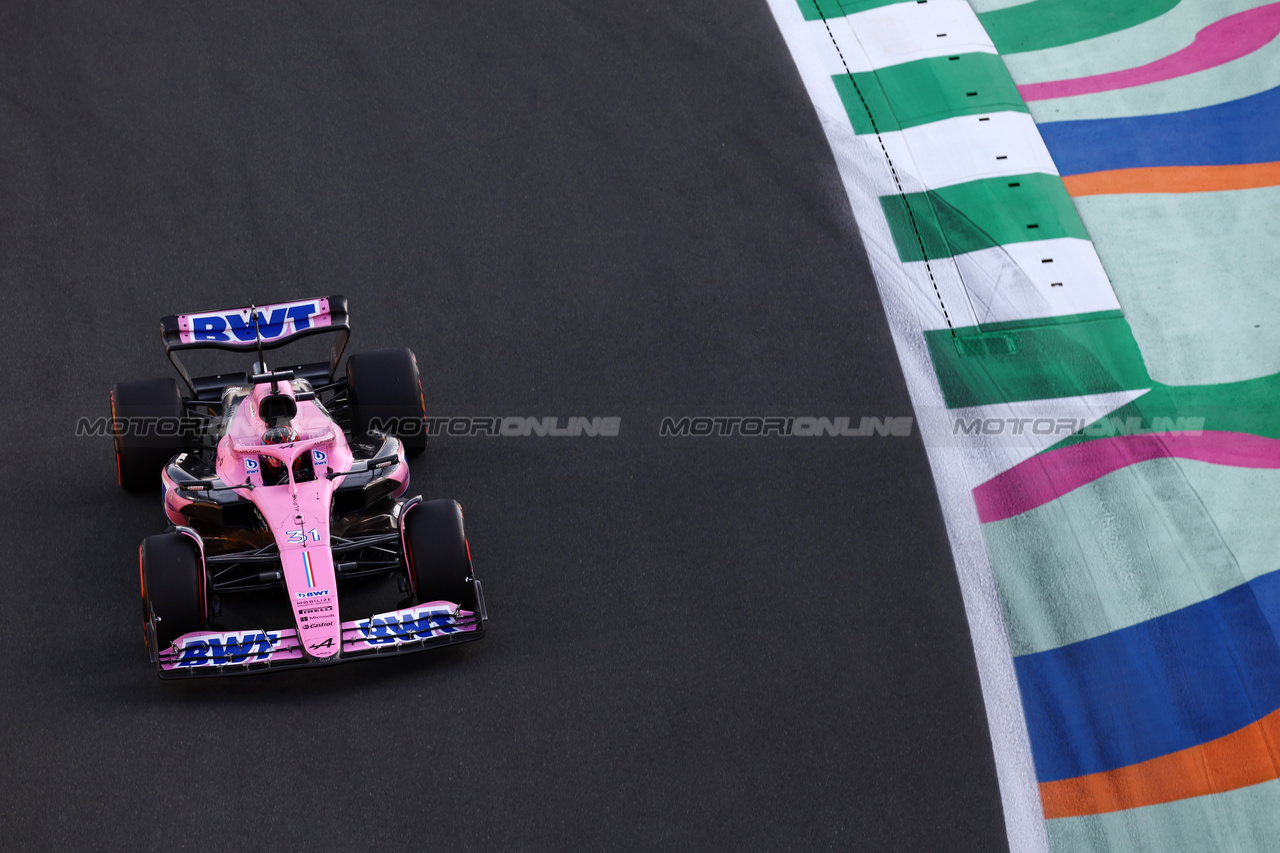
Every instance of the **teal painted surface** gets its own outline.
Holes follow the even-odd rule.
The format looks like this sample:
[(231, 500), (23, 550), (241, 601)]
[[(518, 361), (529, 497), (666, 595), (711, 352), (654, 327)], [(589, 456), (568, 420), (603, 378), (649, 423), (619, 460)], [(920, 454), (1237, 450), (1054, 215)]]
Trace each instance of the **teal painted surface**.
[(1087, 223), (1153, 378), (1171, 385), (1195, 385), (1237, 381), (1280, 373), (1280, 214), (1280, 186), (1212, 193), (1158, 194), (1094, 196), (1075, 199), (1082, 217)]
[(1280, 570), (1280, 471), (1221, 467), (1206, 463), (1183, 460), (1180, 464), (1188, 483), (1200, 498), (1224, 542), (1235, 557), (1243, 575), (1252, 578), (1270, 571)]
[(1030, 102), (1028, 106), (1034, 118), (1041, 123), (1047, 122), (1161, 114), (1205, 107), (1257, 94), (1274, 87), (1277, 82), (1275, 70), (1280, 67), (1280, 39), (1276, 39), (1260, 50), (1229, 63), (1182, 77), (1131, 88), (1093, 94)]
[(1280, 567), (1280, 471), (1234, 468), (1187, 460), (1157, 459), (1121, 469), (1030, 512), (983, 526), (1015, 656), (1054, 648), (1143, 622), (1204, 600)]
[(1033, 52), (1007, 55), (1003, 57), (1015, 81), (1020, 85), (1108, 73), (1132, 68), (1153, 62), (1189, 45), (1198, 31), (1230, 15), (1264, 5), (1275, 0), (1198, 0), (1194, 2), (1181, 2), (1170, 11), (1134, 27), (1097, 38)]
[(1065, 853), (1231, 853), (1274, 853), (1280, 841), (1280, 781), (1272, 781), (1225, 793), (1106, 814), (1046, 821), (1051, 849)]

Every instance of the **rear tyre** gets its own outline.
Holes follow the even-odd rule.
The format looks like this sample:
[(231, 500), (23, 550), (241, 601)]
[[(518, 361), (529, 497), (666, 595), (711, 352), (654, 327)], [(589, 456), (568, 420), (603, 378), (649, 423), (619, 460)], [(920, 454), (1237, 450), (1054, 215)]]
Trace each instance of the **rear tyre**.
[(367, 433), (371, 428), (400, 439), (408, 455), (420, 454), (426, 448), (425, 409), (419, 370), (413, 352), (407, 348), (388, 348), (352, 355), (346, 363), (353, 434)]
[(446, 499), (423, 502), (410, 507), (403, 519), (406, 564), (414, 582), (419, 603), (441, 600), (457, 603), (464, 609), (474, 611), (476, 607), (474, 584), (470, 582), (472, 569), (461, 509), (456, 501)]
[(161, 482), (161, 473), (170, 459), (188, 448), (184, 425), (185, 410), (177, 381), (170, 378), (124, 381), (113, 387), (111, 393), (112, 428), (119, 483), (126, 491), (153, 491)]
[(205, 629), (205, 574), (202, 557), (196, 544), (189, 536), (179, 533), (167, 533), (149, 537), (143, 541), (140, 553), (144, 626), (153, 625), (157, 648), (152, 650), (153, 655), (168, 647), (181, 635)]

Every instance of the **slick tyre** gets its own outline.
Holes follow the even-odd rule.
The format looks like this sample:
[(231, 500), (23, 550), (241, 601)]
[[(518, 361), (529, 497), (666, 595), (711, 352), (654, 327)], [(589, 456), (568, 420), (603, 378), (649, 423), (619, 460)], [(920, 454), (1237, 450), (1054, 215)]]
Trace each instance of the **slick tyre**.
[(400, 439), (408, 455), (417, 455), (426, 448), (425, 408), (419, 370), (413, 352), (407, 348), (388, 348), (352, 355), (346, 363), (353, 433), (358, 435), (374, 429)]
[(162, 470), (171, 458), (187, 449), (188, 444), (184, 422), (185, 410), (177, 382), (170, 378), (124, 381), (113, 387), (111, 393), (112, 432), (119, 484), (129, 491), (152, 491), (160, 485)]
[(474, 584), (470, 582), (472, 570), (468, 544), (465, 535), (461, 506), (454, 500), (434, 500), (417, 504), (409, 508), (403, 520), (405, 559), (419, 603), (441, 600), (460, 604), (463, 609), (475, 611), (476, 607)]
[(143, 541), (140, 551), (140, 562), (144, 623), (144, 630), (151, 628), (157, 647), (151, 650), (153, 656), (170, 646), (175, 639), (185, 634), (202, 630), (206, 627), (205, 612), (206, 593), (205, 570), (200, 552), (194, 540), (183, 533), (167, 533), (149, 537)]

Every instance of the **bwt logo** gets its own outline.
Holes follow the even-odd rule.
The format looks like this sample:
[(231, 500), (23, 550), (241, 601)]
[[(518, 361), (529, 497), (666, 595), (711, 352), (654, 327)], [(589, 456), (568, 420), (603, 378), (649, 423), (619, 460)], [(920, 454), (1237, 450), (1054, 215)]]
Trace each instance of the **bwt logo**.
[(319, 302), (313, 302), (272, 307), (269, 317), (264, 308), (253, 312), (257, 317), (256, 331), (252, 317), (246, 319), (238, 311), (188, 316), (193, 341), (231, 342), (254, 342), (259, 332), (264, 340), (270, 340), (310, 328), (312, 316), (321, 312)]
[(275, 642), (280, 639), (280, 632), (265, 632), (261, 630), (199, 636), (185, 639), (176, 666), (187, 667), (211, 665), (240, 664), (265, 661), (270, 658)]
[(384, 614), (357, 621), (355, 627), (363, 639), (371, 645), (384, 645), (410, 641), (420, 636), (437, 636), (456, 632), (460, 630), (455, 624), (452, 609), (442, 607), (432, 607), (399, 613)]

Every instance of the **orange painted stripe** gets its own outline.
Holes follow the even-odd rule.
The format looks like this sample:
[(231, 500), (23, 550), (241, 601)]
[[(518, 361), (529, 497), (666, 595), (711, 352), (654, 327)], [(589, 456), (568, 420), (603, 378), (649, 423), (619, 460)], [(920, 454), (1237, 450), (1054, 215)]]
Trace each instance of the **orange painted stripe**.
[(1215, 740), (1136, 764), (1094, 774), (1039, 784), (1046, 819), (1106, 813), (1229, 791), (1280, 778), (1280, 709), (1257, 722)]
[(1178, 166), (1120, 169), (1065, 176), (1063, 181), (1069, 194), (1074, 197), (1105, 194), (1142, 193), (1185, 193), (1245, 189), (1280, 185), (1280, 161), (1249, 164), (1206, 166)]

